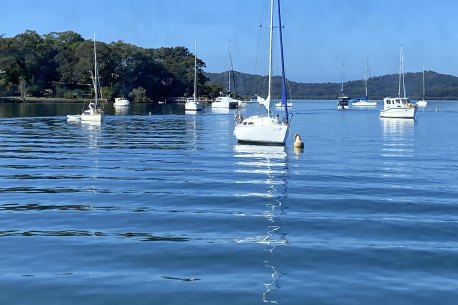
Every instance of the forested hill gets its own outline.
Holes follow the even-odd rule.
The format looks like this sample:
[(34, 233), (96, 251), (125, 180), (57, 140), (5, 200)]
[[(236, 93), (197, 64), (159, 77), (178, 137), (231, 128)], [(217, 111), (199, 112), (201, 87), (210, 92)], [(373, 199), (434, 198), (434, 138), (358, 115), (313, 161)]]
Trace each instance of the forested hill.
[[(57, 32), (41, 35), (29, 30), (12, 38), (0, 34), (0, 97), (17, 96), (24, 98), (28, 96), (66, 98), (86, 98), (94, 95), (90, 71), (94, 70), (94, 41), (83, 38), (80, 34), (71, 31)], [(194, 79), (194, 54), (185, 47), (144, 48), (119, 41), (108, 43), (96, 41), (100, 88), (104, 98), (113, 98), (119, 96), (124, 96), (138, 102), (193, 95)], [(298, 99), (336, 99), (340, 91), (341, 83), (301, 83), (290, 81), (288, 83), (290, 97)], [(428, 70), (425, 74), (427, 99), (458, 99), (458, 77), (441, 74)], [(228, 73), (204, 73), (205, 63), (202, 59), (197, 59), (198, 83), (198, 95), (214, 98), (227, 87)], [(234, 72), (232, 88), (236, 89), (236, 94), (246, 97), (266, 94), (268, 77)], [(368, 98), (379, 99), (391, 95), (398, 95), (398, 74), (369, 78), (368, 83)], [(415, 100), (422, 96), (422, 72), (404, 74), (407, 96)], [(364, 95), (364, 82), (361, 80), (345, 82), (344, 93), (352, 98)], [(280, 77), (275, 77), (273, 83), (273, 93), (277, 98), (280, 94)]]
[[(40, 36), (34, 31), (29, 30), (14, 37), (6, 37), (0, 34), (0, 96), (22, 96), (69, 98), (84, 98), (93, 96), (91, 74), (94, 70), (94, 42), (83, 38), (80, 34), (71, 31), (63, 32), (54, 32)], [(193, 93), (194, 73), (194, 54), (182, 46), (152, 49), (143, 48), (120, 41), (108, 43), (96, 41), (99, 81), (102, 88), (103, 97), (110, 98), (118, 96), (129, 96), (135, 101), (146, 101), (169, 97), (177, 97), (188, 96)], [(206, 64), (199, 58), (197, 62), (199, 93), (207, 95), (219, 94), (220, 87), (212, 88), (208, 87), (203, 72)]]
[[(340, 93), (341, 83), (301, 83), (288, 81), (288, 93), (294, 99), (336, 99)], [(458, 77), (441, 74), (431, 71), (425, 71), (425, 77), (426, 97), (429, 99), (458, 99)], [(267, 76), (261, 76), (234, 72), (232, 88), (235, 86), (237, 94), (244, 96), (266, 95), (267, 89)], [(389, 74), (368, 79), (368, 95), (370, 99), (381, 99), (387, 96), (398, 96), (399, 74)], [(417, 99), (422, 97), (422, 72), (415, 73), (405, 73), (405, 79), (406, 95), (412, 99)], [(355, 81), (349, 81), (344, 83), (344, 93), (352, 98), (356, 97), (363, 96), (365, 92), (364, 85), (364, 80), (359, 80)], [(226, 86), (228, 78), (228, 72), (221, 73), (204, 73), (211, 83), (221, 84)], [(280, 96), (281, 81), (280, 77), (274, 77), (272, 86), (274, 96)]]

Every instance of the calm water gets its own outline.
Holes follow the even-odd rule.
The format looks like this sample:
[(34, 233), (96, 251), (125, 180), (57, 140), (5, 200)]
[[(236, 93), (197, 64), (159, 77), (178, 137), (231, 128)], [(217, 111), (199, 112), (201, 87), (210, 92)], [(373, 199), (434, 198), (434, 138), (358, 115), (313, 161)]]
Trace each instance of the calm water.
[[(218, 114), (209, 109), (196, 115), (185, 114), (182, 106), (133, 105), (126, 114), (108, 115), (101, 125), (66, 123), (65, 114), (79, 112), (82, 105), (30, 104), (0, 104), (0, 304), (264, 304), (413, 304), (458, 304), (458, 102), (430, 102), (427, 108), (419, 111), (416, 121), (380, 120), (376, 109), (337, 111), (335, 101), (297, 101), (293, 107), (292, 131), (286, 147), (272, 147), (237, 145), (232, 135), (234, 111)], [(294, 151), (291, 139), (297, 131), (306, 143), (304, 151)], [(114, 110), (106, 107), (107, 114), (115, 114)]]

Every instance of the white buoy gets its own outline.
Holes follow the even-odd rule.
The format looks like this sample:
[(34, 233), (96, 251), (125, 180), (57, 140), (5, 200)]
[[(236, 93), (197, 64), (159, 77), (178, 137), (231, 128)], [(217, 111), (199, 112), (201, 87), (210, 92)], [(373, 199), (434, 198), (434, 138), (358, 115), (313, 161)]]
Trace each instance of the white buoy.
[(302, 140), (301, 139), (300, 135), (297, 132), (295, 135), (295, 138), (293, 146), (296, 148), (304, 148), (304, 144)]

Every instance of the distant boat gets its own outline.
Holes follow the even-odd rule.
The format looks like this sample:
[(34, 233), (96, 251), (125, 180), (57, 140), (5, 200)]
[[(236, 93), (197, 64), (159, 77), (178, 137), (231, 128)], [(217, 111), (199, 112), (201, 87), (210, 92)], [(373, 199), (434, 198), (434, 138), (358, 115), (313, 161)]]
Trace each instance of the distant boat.
[(123, 107), (124, 106), (128, 106), (130, 105), (130, 101), (127, 99), (123, 97), (121, 98), (117, 97), (119, 98), (115, 98), (115, 100), (113, 104), (115, 107), (119, 107), (119, 106)]
[(217, 97), (211, 104), (212, 108), (219, 108), (232, 109), (236, 108), (244, 102), (242, 101), (232, 97), (231, 94), (231, 82), (232, 84), (231, 76), (233, 72), (232, 59), (232, 58), (229, 52), (230, 64), (228, 75), (228, 91), (225, 93), (221, 92), (219, 97)]
[(365, 91), (365, 95), (364, 97), (356, 98), (354, 102), (352, 102), (352, 106), (361, 107), (370, 107), (377, 106), (377, 101), (369, 100), (368, 99), (368, 95), (367, 76), (367, 61), (365, 58), (365, 70), (364, 77)]
[(427, 102), (425, 98), (425, 75), (424, 66), (423, 69), (423, 79), (422, 83), (423, 91), (422, 99), (418, 100), (416, 103), (416, 105), (421, 107), (425, 107), (427, 106)]
[(377, 101), (368, 100), (367, 97), (360, 97), (355, 100), (355, 102), (352, 102), (352, 106), (361, 107), (372, 107), (377, 106)]
[(343, 70), (341, 78), (341, 91), (339, 98), (338, 96), (337, 109), (340, 110), (344, 110), (349, 108), (348, 103), (349, 105), (350, 98), (344, 94), (344, 78), (345, 64), (343, 64)]
[(203, 108), (202, 103), (198, 100), (197, 93), (197, 41), (195, 41), (194, 71), (194, 88), (193, 97), (187, 98), (186, 100), (185, 107), (185, 111), (201, 111)]
[(339, 110), (344, 110), (349, 108), (348, 104), (349, 104), (350, 99), (349, 97), (345, 95), (342, 95), (338, 97), (337, 108)]
[(268, 89), (268, 94), (266, 99), (258, 97), (258, 101), (267, 109), (267, 115), (253, 115), (243, 119), (239, 113), (233, 133), (238, 142), (242, 143), (280, 145), (284, 145), (286, 139), (289, 131), (288, 108), (287, 104), (286, 81), (284, 66), (283, 53), (282, 28), (281, 21), (280, 4), (280, 0), (277, 1), (278, 19), (278, 24), (275, 28), (279, 30), (280, 51), (282, 74), (282, 102), (285, 112), (285, 117), (283, 120), (278, 116), (273, 116), (270, 109), (271, 107), (272, 68), (273, 42), (273, 31), (274, 27), (273, 22), (274, 16), (274, 0), (271, 0), (270, 5), (269, 64)]
[[(281, 103), (283, 102), (279, 102), (275, 103), (275, 106), (278, 107), (283, 107), (285, 106)], [(293, 103), (291, 102), (287, 102), (287, 106), (290, 107), (294, 106), (293, 105)]]
[(88, 107), (89, 109), (83, 111), (82, 115), (67, 115), (67, 120), (71, 121), (80, 120), (83, 122), (101, 122), (104, 115), (98, 104), (98, 87), (99, 79), (97, 65), (97, 58), (96, 45), (95, 32), (94, 34), (94, 75), (91, 71), (91, 77), (93, 82), (94, 92), (94, 99), (89, 103)]
[(237, 108), (237, 107), (242, 101), (232, 98), (229, 93), (228, 94), (219, 96), (212, 103), (212, 108), (219, 108), (232, 109)]
[[(417, 107), (413, 104), (410, 101), (406, 96), (405, 84), (404, 82), (403, 59), (403, 50), (401, 45), (400, 58), (400, 63), (399, 84), (398, 97), (388, 97), (384, 98), (384, 109), (380, 111), (380, 118), (393, 118), (414, 119), (416, 113)], [(403, 91), (403, 95), (401, 98), (401, 82), (402, 84)]]

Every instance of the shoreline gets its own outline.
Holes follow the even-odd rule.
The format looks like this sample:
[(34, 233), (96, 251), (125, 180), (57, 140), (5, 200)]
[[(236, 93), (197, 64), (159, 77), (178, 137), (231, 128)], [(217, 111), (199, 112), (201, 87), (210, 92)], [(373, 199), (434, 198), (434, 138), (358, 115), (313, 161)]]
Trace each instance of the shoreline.
[(15, 103), (29, 103), (40, 102), (61, 103), (83, 103), (89, 99), (74, 98), (72, 99), (62, 98), (58, 98), (36, 97), (28, 97), (24, 98), (17, 96), (10, 96), (8, 97), (0, 97), (0, 103), (2, 102)]
[[(0, 97), (0, 103), (84, 103), (88, 102), (92, 100), (92, 98), (88, 99), (89, 98), (70, 98), (72, 99), (64, 98), (41, 97), (28, 97), (24, 98), (17, 96), (11, 96), (7, 97)], [(112, 101), (108, 101), (107, 99), (100, 100), (101, 105), (102, 104), (106, 104), (113, 103)], [(149, 103), (154, 103), (152, 102), (146, 102)]]

